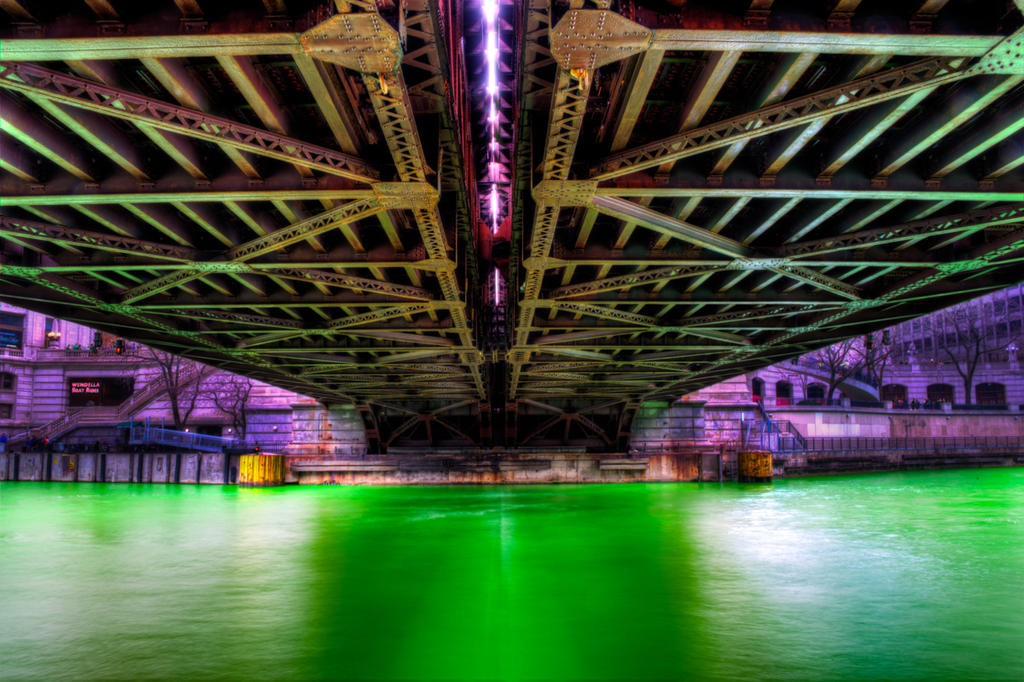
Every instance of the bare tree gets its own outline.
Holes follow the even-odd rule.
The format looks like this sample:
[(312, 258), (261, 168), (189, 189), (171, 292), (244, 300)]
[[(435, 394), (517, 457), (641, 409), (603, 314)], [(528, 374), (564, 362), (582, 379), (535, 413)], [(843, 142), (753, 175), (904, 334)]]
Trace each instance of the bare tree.
[(829, 375), (825, 401), (831, 401), (835, 390), (839, 385), (858, 372), (863, 366), (862, 361), (855, 349), (856, 340), (848, 339), (821, 349), (812, 355), (812, 360), (816, 361), (825, 371)]
[(244, 439), (247, 429), (247, 420), (246, 409), (254, 384), (250, 379), (237, 375), (230, 375), (222, 380), (212, 388), (210, 395), (216, 408), (231, 420), (231, 426), (237, 438)]
[(181, 427), (186, 425), (196, 407), (201, 390), (202, 378), (202, 365), (195, 361), (163, 351), (144, 346), (144, 356), (150, 358), (158, 366), (159, 378), (165, 388), (171, 409), (174, 426)]
[(885, 374), (895, 363), (896, 346), (888, 343), (879, 344), (874, 334), (869, 334), (865, 339), (855, 344), (854, 349), (859, 357), (859, 364), (864, 371), (876, 384), (876, 388), (881, 392)]
[(939, 315), (945, 329), (945, 335), (941, 344), (941, 349), (944, 355), (953, 365), (963, 382), (966, 404), (972, 404), (972, 390), (976, 371), (980, 360), (989, 353), (1004, 350), (1020, 336), (1002, 335), (996, 332), (997, 326), (986, 321), (981, 303), (971, 302), (942, 311)]

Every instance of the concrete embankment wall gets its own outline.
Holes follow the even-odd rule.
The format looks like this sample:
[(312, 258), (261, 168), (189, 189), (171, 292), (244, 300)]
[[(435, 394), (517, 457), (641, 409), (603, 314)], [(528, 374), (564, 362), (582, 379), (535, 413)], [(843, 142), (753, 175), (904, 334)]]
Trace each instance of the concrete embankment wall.
[[(226, 481), (233, 484), (237, 479), (239, 457), (216, 453), (190, 454), (164, 453), (85, 453), (71, 454), (49, 453), (0, 453), (0, 480), (102, 482), (121, 483), (137, 482), (146, 483), (174, 483), (176, 467), (180, 483), (222, 484)], [(225, 478), (225, 464), (227, 468), (227, 478)]]
[(701, 472), (702, 463), (700, 454), (692, 453), (658, 454), (640, 458), (626, 458), (620, 455), (568, 454), (564, 453), (495, 458), (393, 457), (370, 458), (359, 460), (326, 460), (312, 461), (289, 457), (289, 468), (299, 484), (378, 485), (593, 483), (652, 482), (696, 481)]
[[(426, 456), (382, 457), (336, 460), (297, 455), (286, 455), (287, 481), (306, 484), (414, 485), (445, 484), (652, 482), (695, 481), (704, 472), (710, 472), (704, 478), (711, 480), (716, 469), (715, 460), (692, 453), (662, 454), (641, 458), (627, 458), (620, 455), (558, 454), (495, 458), (455, 458)], [(115, 453), (50, 454), (44, 453), (0, 453), (0, 480), (45, 481), (174, 483), (175, 468), (179, 466), (178, 481), (184, 484), (237, 482), (240, 457), (217, 454)]]
[(823, 409), (811, 407), (795, 407), (786, 409), (769, 409), (772, 419), (788, 420), (806, 437), (937, 438), (945, 437), (1012, 436), (1024, 437), (1024, 420), (1019, 413), (1004, 411), (970, 411), (857, 409)]
[(964, 448), (955, 452), (936, 449), (923, 448), (908, 450), (880, 451), (876, 450), (848, 451), (837, 453), (820, 453), (798, 454), (774, 458), (774, 476), (779, 477), (794, 477), (848, 473), (947, 469), (953, 468), (1024, 466), (1024, 452), (1017, 448), (995, 449)]

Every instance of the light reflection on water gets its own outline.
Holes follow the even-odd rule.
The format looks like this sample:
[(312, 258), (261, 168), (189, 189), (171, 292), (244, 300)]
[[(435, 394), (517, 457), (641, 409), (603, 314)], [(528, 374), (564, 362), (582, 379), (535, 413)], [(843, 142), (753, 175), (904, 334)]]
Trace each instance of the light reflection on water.
[(1024, 469), (989, 469), (777, 481), (771, 485), (697, 484), (511, 487), (321, 488), (245, 490), (218, 487), (0, 483), (0, 678), (278, 677), (283, 678), (879, 678), (1024, 678)]

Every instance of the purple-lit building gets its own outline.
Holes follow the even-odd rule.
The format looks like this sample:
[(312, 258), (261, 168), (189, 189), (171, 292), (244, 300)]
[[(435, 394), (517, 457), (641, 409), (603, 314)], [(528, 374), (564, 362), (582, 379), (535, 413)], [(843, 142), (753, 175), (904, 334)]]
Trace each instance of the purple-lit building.
[[(35, 440), (48, 440), (70, 446), (100, 442), (103, 446), (123, 447), (124, 425), (130, 421), (156, 423), (193, 432), (240, 439), (274, 451), (345, 454), (365, 452), (365, 435), (352, 410), (341, 407), (329, 411), (308, 397), (196, 363), (175, 358), (181, 423), (174, 426), (174, 412), (159, 360), (168, 356), (85, 326), (0, 303), (0, 433), (7, 435), (7, 448), (21, 448)], [(241, 381), (246, 388), (243, 410), (231, 403)]]

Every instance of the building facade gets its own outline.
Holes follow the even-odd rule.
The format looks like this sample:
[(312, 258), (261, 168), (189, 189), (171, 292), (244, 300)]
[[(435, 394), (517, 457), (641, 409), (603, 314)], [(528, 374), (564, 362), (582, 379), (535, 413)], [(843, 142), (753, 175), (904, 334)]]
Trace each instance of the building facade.
[[(1017, 285), (943, 311), (904, 322), (874, 335), (874, 342), (887, 355), (880, 385), (861, 370), (839, 385), (836, 397), (855, 401), (892, 403), (897, 406), (952, 404), (958, 406), (1018, 406), (1024, 403), (1024, 375), (1021, 370), (1022, 331), (1024, 327), (1024, 285)], [(825, 400), (828, 381), (828, 366), (813, 354), (758, 370), (747, 375), (752, 399), (761, 401), (765, 406), (782, 407)], [(976, 358), (975, 369), (967, 387), (964, 375)], [(851, 362), (859, 360), (851, 355)]]
[[(87, 443), (113, 447), (123, 445), (125, 423), (139, 421), (174, 426), (174, 411), (161, 362), (167, 355), (75, 323), (0, 303), (0, 441), (12, 447), (26, 447), (34, 441), (53, 440), (70, 447)], [(176, 364), (180, 423), (177, 428), (220, 436), (239, 438), (268, 450), (325, 454), (360, 454), (366, 450), (362, 422), (353, 408), (337, 407), (329, 409), (306, 396), (186, 360), (181, 366)]]

